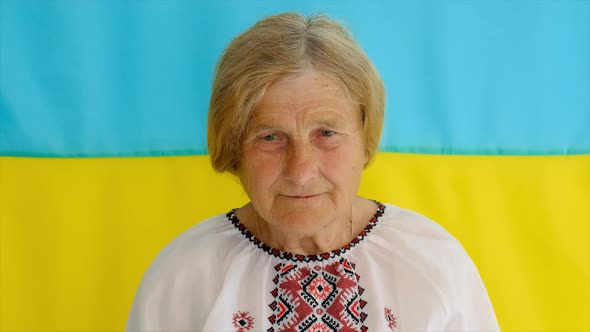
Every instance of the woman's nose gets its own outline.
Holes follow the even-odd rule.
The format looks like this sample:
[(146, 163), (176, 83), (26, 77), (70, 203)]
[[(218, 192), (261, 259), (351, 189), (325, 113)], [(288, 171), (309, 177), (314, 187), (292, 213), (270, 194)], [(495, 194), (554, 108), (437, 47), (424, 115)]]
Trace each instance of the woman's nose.
[(306, 143), (297, 142), (290, 144), (288, 149), (285, 162), (284, 164), (283, 173), (288, 179), (300, 185), (303, 185), (307, 183), (312, 179), (318, 175), (318, 164), (319, 156), (310, 144)]

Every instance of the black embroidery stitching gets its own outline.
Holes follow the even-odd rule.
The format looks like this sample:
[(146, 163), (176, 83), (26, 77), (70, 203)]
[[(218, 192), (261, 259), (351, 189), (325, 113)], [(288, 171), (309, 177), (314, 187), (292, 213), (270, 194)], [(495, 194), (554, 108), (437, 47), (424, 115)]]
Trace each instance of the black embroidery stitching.
[(272, 256), (285, 260), (296, 262), (312, 262), (328, 260), (335, 258), (343, 254), (364, 240), (367, 236), (379, 222), (385, 211), (385, 205), (375, 200), (371, 200), (378, 205), (378, 208), (368, 224), (350, 243), (343, 247), (326, 253), (315, 255), (299, 255), (281, 251), (271, 247), (257, 239), (239, 220), (235, 214), (236, 208), (227, 213), (226, 217), (246, 238), (260, 249)]

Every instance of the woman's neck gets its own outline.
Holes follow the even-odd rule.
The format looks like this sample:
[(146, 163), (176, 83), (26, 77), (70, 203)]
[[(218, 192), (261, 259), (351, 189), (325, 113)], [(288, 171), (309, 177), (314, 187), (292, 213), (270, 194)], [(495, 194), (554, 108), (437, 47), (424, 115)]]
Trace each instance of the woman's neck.
[(294, 230), (286, 229), (282, 226), (274, 226), (274, 225), (262, 220), (258, 217), (255, 236), (264, 243), (272, 247), (280, 250), (286, 252), (303, 255), (315, 255), (331, 251), (344, 246), (353, 239), (353, 231), (354, 227), (352, 219), (347, 220), (343, 218), (335, 219), (315, 232), (310, 234), (304, 230)]
[(249, 230), (259, 240), (273, 248), (286, 252), (303, 255), (315, 255), (335, 250), (340, 248), (351, 242), (356, 235), (364, 228), (376, 211), (377, 206), (372, 202), (360, 197), (355, 197), (352, 204), (352, 213), (338, 217), (319, 228), (313, 230), (290, 227), (281, 224), (271, 223), (263, 219), (256, 211), (251, 203), (247, 204), (236, 212), (237, 217)]

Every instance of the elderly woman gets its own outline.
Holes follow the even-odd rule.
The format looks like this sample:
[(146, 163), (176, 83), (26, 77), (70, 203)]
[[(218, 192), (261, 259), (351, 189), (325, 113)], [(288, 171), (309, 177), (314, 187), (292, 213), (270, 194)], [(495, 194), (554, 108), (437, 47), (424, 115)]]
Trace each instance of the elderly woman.
[(324, 16), (305, 17), (291, 13), (264, 18), (231, 42), (218, 63), (209, 110), (208, 145), (213, 168), (220, 172), (229, 172), (238, 177), (250, 200), (245, 206), (201, 222), (178, 237), (159, 254), (146, 273), (134, 300), (126, 331), (495, 331), (498, 327), (492, 307), (476, 268), (460, 244), (438, 224), (412, 211), (357, 196), (362, 172), (375, 155), (384, 118), (384, 87), (373, 65), (342, 26)]

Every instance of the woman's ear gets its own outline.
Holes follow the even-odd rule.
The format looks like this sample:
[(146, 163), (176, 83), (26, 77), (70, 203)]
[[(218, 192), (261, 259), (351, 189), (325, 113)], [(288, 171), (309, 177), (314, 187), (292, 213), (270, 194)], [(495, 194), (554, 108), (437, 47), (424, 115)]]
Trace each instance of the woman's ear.
[(366, 169), (371, 163), (374, 158), (372, 160), (370, 157), (370, 153), (369, 151), (365, 149), (364, 158), (364, 169)]

